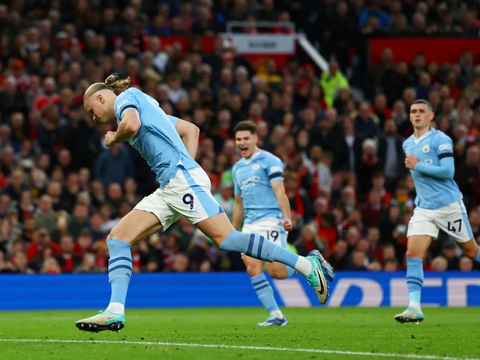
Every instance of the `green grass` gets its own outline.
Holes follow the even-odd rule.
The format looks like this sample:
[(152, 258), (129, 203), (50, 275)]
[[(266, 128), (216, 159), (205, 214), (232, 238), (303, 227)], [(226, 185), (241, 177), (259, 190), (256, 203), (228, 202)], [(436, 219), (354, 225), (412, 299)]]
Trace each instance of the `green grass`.
[[(92, 315), (93, 311), (7, 312), (0, 312), (0, 359), (17, 360), (61, 360), (91, 359), (95, 360), (180, 359), (271, 359), (389, 359), (384, 356), (374, 356), (381, 353), (415, 355), (419, 358), (439, 358), (445, 356), (456, 358), (480, 358), (480, 308), (425, 308), (426, 320), (419, 325), (410, 324), (400, 325), (393, 320), (393, 316), (402, 309), (324, 308), (296, 309), (288, 308), (283, 310), (289, 321), (288, 327), (255, 328), (256, 323), (265, 320), (266, 314), (263, 309), (239, 309), (160, 310), (128, 310), (127, 315), (127, 326), (119, 333), (105, 332), (94, 334), (78, 331), (74, 325), (76, 320)], [(284, 349), (314, 349), (342, 352), (336, 353), (303, 352)], [(192, 347), (185, 344), (200, 344), (225, 345), (229, 347)], [(279, 350), (236, 348), (232, 346), (283, 348)], [(37, 339), (41, 342), (14, 342), (10, 339)], [(100, 343), (94, 341), (126, 341), (122, 344)], [(74, 340), (78, 342), (54, 342), (58, 340)], [(370, 354), (348, 354), (344, 352), (362, 352)], [(157, 342), (170, 343), (166, 345), (152, 344)]]

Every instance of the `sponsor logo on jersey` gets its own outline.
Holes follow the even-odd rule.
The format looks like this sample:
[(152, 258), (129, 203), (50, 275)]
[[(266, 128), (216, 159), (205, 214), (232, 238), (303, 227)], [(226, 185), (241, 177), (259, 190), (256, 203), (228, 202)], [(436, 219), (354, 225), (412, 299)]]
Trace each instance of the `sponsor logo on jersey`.
[(252, 169), (256, 171), (257, 170), (260, 168), (260, 165), (257, 163), (253, 165)]
[(428, 153), (430, 151), (430, 147), (427, 143), (426, 145), (424, 145), (422, 149), (423, 153)]
[(422, 161), (421, 162), (421, 163), (427, 165), (431, 165), (433, 164), (433, 160), (431, 159), (426, 159)]
[(238, 184), (241, 189), (243, 189), (250, 186), (254, 186), (257, 181), (258, 183), (261, 179), (260, 176), (252, 176), (238, 181)]
[(270, 173), (276, 173), (280, 172), (283, 173), (282, 168), (279, 166), (274, 166), (270, 168)]
[(439, 150), (442, 151), (448, 150), (452, 150), (452, 148), (451, 144), (443, 144), (439, 146)]
[(117, 107), (116, 112), (119, 113), (123, 105), (127, 104), (130, 101), (127, 99), (125, 99), (119, 103)]

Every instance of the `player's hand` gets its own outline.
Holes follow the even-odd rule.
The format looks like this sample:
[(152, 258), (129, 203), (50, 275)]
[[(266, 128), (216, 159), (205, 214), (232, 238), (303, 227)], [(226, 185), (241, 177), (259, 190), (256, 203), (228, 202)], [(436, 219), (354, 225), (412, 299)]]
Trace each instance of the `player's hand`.
[(289, 219), (284, 219), (282, 223), (283, 228), (287, 231), (291, 231), (293, 228), (292, 221)]
[(419, 162), (418, 158), (414, 155), (406, 155), (405, 162), (405, 167), (409, 169), (414, 170), (417, 163)]
[(116, 133), (117, 132), (112, 131), (108, 131), (105, 135), (105, 145), (108, 147), (112, 147), (114, 144), (114, 137)]

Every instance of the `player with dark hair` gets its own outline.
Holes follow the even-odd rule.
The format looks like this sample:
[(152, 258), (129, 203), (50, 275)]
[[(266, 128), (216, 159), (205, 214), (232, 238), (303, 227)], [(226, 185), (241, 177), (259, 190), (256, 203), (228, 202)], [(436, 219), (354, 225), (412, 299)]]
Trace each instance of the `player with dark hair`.
[[(243, 223), (243, 232), (263, 235), (267, 240), (287, 248), (287, 234), (292, 228), (290, 205), (285, 192), (283, 175), (284, 167), (280, 159), (272, 154), (257, 147), (257, 127), (255, 123), (247, 120), (237, 124), (234, 130), (236, 145), (242, 157), (233, 167), (232, 174), (234, 185), (235, 200), (233, 208), (233, 218), (232, 223), (235, 229), (239, 230)], [(264, 261), (244, 255), (243, 260), (255, 291), (259, 299), (270, 314), (269, 318), (264, 322), (257, 324), (257, 326), (286, 326), (288, 322), (279, 308), (274, 296), (274, 292), (263, 271)], [(279, 262), (267, 263), (267, 270), (271, 277), (278, 279), (285, 279), (296, 274), (296, 270)], [(326, 278), (332, 282), (334, 276), (332, 268), (324, 259), (317, 249), (308, 255), (317, 257), (322, 265)]]

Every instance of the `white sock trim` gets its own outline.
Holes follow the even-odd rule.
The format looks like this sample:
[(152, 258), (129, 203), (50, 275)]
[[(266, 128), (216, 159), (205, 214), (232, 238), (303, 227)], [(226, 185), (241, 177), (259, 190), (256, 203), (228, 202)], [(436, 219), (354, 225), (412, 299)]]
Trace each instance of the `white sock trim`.
[(305, 276), (309, 275), (311, 273), (312, 269), (312, 265), (309, 260), (308, 261), (305, 257), (299, 256), (296, 264), (295, 265), (295, 270), (296, 270)]
[(124, 314), (125, 308), (124, 304), (122, 304), (117, 302), (113, 302), (109, 304), (106, 310), (116, 314)]
[(284, 317), (283, 312), (282, 314), (281, 310), (275, 310), (271, 312), (270, 315), (274, 317), (279, 319), (283, 319)]
[(421, 306), (419, 302), (414, 301), (410, 301), (409, 303), (409, 307), (411, 307), (418, 310), (421, 310)]

